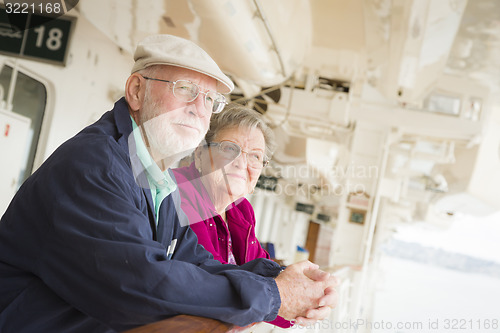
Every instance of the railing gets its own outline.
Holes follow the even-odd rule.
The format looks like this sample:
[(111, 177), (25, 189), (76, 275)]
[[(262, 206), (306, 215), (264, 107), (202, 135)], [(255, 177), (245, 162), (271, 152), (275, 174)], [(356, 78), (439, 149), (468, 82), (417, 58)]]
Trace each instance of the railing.
[(349, 267), (343, 267), (343, 268), (332, 270), (331, 273), (340, 279), (340, 285), (336, 288), (339, 299), (337, 306), (332, 313), (329, 319), (333, 327), (335, 323), (341, 322), (348, 318), (351, 313), (352, 309), (351, 294), (353, 268)]
[[(246, 328), (236, 326), (216, 320), (207, 318), (188, 315), (179, 315), (174, 317), (129, 330), (122, 333), (149, 333), (172, 332), (201, 333), (231, 333), (247, 331)], [(326, 270), (338, 277), (342, 283), (336, 288), (339, 296), (339, 304), (328, 319), (332, 325), (337, 322), (342, 322), (350, 315), (351, 307), (351, 297), (352, 275), (353, 271), (352, 267), (345, 267), (338, 269), (328, 269)], [(257, 324), (259, 332), (272, 332), (274, 326), (264, 323)], [(320, 330), (322, 333), (324, 330)]]
[(149, 333), (172, 332), (199, 333), (211, 333), (234, 332), (239, 331), (233, 325), (216, 320), (207, 318), (188, 315), (179, 315), (174, 317), (135, 328), (122, 333)]

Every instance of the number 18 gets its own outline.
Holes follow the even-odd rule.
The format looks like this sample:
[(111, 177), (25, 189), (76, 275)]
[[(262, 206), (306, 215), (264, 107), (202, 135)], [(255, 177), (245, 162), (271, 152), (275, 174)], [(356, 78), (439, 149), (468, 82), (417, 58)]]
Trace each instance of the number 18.
[[(48, 37), (46, 41), (45, 45), (49, 50), (54, 51), (58, 50), (61, 47), (63, 34), (62, 30), (58, 28), (53, 28), (48, 31)], [(42, 25), (33, 30), (37, 33), (36, 47), (40, 48), (43, 46), (43, 42), (45, 31), (45, 26)]]

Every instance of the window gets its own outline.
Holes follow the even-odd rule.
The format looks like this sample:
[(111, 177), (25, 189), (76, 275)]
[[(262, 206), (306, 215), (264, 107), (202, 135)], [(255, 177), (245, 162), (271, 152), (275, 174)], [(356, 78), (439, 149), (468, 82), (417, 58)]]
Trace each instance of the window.
[[(27, 75), (19, 71), (17, 75), (12, 103), (12, 110), (10, 111), (31, 119), (31, 124), (28, 138), (23, 161), (18, 180), (18, 187), (31, 174), (39, 138), (44, 114), (46, 106), (47, 92), (46, 87), (42, 83)], [(6, 65), (0, 71), (0, 88), (4, 93), (5, 101), (9, 95), (9, 91), (13, 68)]]
[(424, 109), (430, 112), (445, 114), (446, 115), (459, 116), (460, 112), (461, 105), (461, 101), (459, 96), (449, 94), (433, 93), (424, 101)]

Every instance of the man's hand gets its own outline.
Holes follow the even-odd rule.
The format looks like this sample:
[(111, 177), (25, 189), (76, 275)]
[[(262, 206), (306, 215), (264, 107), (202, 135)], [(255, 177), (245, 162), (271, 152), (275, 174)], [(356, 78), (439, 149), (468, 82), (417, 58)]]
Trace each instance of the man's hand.
[(288, 266), (276, 279), (281, 298), (281, 306), (278, 315), (289, 320), (295, 319), (298, 324), (304, 324), (313, 323), (318, 320), (322, 320), (328, 316), (332, 308), (336, 306), (337, 302), (337, 294), (335, 288), (339, 283), (335, 277), (326, 272), (319, 270), (319, 266), (308, 261), (304, 261), (299, 263)]

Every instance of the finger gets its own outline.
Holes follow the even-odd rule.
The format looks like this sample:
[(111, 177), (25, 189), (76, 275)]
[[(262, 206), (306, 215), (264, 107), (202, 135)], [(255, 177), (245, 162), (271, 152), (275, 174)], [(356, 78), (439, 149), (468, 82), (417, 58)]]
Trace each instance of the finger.
[(330, 274), (319, 269), (306, 269), (308, 270), (304, 270), (304, 275), (305, 275), (309, 278), (315, 281), (328, 281), (330, 278)]
[(292, 271), (303, 272), (306, 270), (312, 270), (319, 269), (319, 266), (307, 260), (306, 260), (287, 266), (285, 269), (285, 271), (291, 272)]
[(313, 326), (317, 321), (317, 320), (305, 318), (306, 317), (298, 317), (294, 320), (296, 324), (296, 325), (304, 327), (305, 326), (310, 325), (308, 326)]
[(309, 319), (317, 321), (318, 320), (322, 320), (326, 318), (330, 315), (332, 309), (328, 306), (324, 306), (314, 309), (309, 309), (306, 313), (306, 318)]
[(319, 269), (319, 267), (318, 265), (311, 262), (307, 260), (306, 260), (293, 264), (302, 270), (313, 269), (311, 270)]
[(321, 297), (318, 301), (318, 305), (321, 306), (328, 306), (332, 308), (336, 308), (338, 301), (338, 295), (337, 291), (333, 288), (327, 287), (324, 291), (324, 296)]
[(341, 281), (341, 279), (334, 275), (330, 275), (330, 281), (329, 285), (332, 287), (336, 287), (340, 285)]

